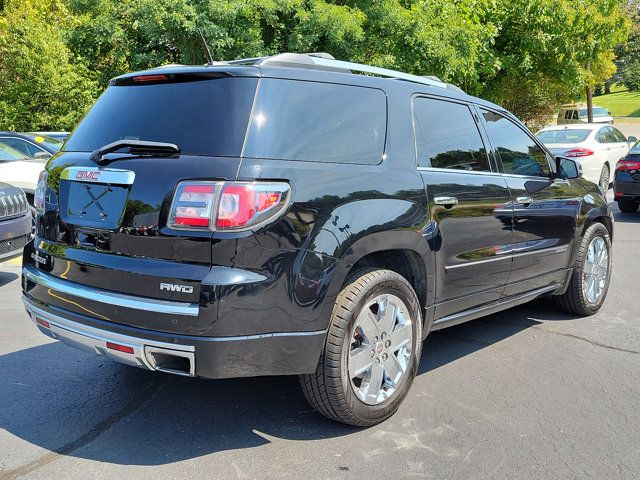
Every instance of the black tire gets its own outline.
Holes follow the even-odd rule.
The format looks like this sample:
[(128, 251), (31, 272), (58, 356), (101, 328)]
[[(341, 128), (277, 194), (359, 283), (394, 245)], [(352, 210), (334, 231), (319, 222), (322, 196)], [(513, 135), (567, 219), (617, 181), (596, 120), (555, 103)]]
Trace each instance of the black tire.
[[(597, 313), (606, 299), (611, 277), (612, 257), (611, 241), (608, 231), (605, 226), (599, 223), (594, 223), (587, 230), (582, 238), (576, 258), (572, 275), (569, 281), (569, 285), (567, 290), (564, 294), (554, 297), (556, 305), (565, 312), (576, 315), (587, 316)], [(600, 237), (604, 240), (608, 254), (607, 276), (604, 285), (604, 289), (598, 300), (594, 302), (590, 302), (587, 298), (583, 284), (583, 277), (588, 248), (591, 243), (596, 237)]]
[(610, 168), (608, 164), (605, 164), (601, 172), (599, 183), (600, 186), (605, 193), (609, 190), (610, 184)]
[[(405, 278), (395, 272), (388, 270), (365, 269), (357, 272), (349, 278), (335, 303), (324, 348), (315, 373), (300, 376), (300, 385), (307, 400), (316, 411), (329, 418), (346, 424), (363, 427), (378, 424), (394, 414), (407, 394), (413, 382), (420, 361), (422, 342), (422, 321), (421, 308), (415, 292)], [(352, 342), (351, 333), (359, 313), (381, 294), (394, 295), (403, 302), (411, 318), (412, 328), (412, 350), (407, 362), (407, 367), (395, 390), (387, 399), (376, 405), (366, 404), (357, 396), (352, 386), (348, 368), (348, 360)]]
[(636, 203), (634, 199), (623, 198), (617, 200), (618, 207), (621, 212), (626, 213), (636, 213), (638, 210), (638, 203)]

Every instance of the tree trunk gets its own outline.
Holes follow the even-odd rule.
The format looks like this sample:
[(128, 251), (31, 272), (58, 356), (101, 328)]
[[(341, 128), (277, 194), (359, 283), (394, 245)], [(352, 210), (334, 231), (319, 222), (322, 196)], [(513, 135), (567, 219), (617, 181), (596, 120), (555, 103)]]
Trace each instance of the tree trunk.
[(606, 94), (610, 94), (611, 92), (610, 88), (611, 86), (611, 82), (605, 82), (604, 87), (604, 93)]
[(591, 87), (587, 85), (586, 90), (587, 103), (588, 119), (588, 123), (593, 123), (593, 119), (592, 100), (592, 94)]

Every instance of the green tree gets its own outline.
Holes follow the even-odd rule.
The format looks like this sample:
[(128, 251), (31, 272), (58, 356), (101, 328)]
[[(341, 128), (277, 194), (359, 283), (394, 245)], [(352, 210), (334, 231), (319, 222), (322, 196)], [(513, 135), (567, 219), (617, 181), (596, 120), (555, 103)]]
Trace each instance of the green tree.
[(54, 0), (10, 0), (4, 2), (4, 8), (0, 13), (0, 128), (20, 130), (49, 129), (71, 129), (96, 97), (96, 86), (87, 68), (73, 57), (64, 40), (63, 33), (69, 19), (63, 2)]

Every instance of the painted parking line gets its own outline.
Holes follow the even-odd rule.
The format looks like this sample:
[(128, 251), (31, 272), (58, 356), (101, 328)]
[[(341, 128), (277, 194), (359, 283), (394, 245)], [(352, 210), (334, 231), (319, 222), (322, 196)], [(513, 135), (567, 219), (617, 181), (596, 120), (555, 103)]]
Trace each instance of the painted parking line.
[(21, 266), (22, 262), (22, 257), (17, 257), (13, 259), (7, 261), (6, 264), (13, 266)]

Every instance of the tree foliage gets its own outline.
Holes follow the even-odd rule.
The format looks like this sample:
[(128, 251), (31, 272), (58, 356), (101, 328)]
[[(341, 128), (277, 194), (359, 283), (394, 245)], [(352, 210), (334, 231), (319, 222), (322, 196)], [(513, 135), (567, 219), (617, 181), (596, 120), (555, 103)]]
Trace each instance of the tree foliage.
[(41, 1), (23, 0), (19, 2), (5, 2), (5, 8), (0, 17), (0, 129), (30, 130), (35, 129), (72, 128), (92, 102), (97, 92), (96, 83), (92, 80), (88, 69), (80, 62), (75, 61), (71, 52), (65, 43), (63, 35), (66, 28), (72, 28), (64, 3), (56, 0)]
[[(418, 75), (435, 75), (457, 84), (470, 93), (484, 96), (508, 107), (530, 124), (537, 124), (560, 103), (578, 97), (584, 86), (605, 81), (614, 70), (613, 48), (626, 39), (629, 22), (621, 0), (118, 0), (10, 0), (1, 16), (6, 27), (0, 29), (0, 44), (9, 49), (26, 48), (29, 52), (46, 51), (51, 56), (46, 63), (57, 66), (45, 81), (34, 66), (38, 59), (32, 52), (31, 76), (3, 98), (24, 113), (35, 106), (20, 95), (44, 84), (55, 85), (56, 99), (72, 100), (65, 92), (74, 87), (73, 108), (65, 110), (62, 105), (50, 104), (45, 109), (61, 127), (68, 125), (85, 106), (87, 93), (95, 97), (94, 80), (103, 88), (109, 79), (124, 72), (170, 63), (203, 64), (207, 58), (197, 30), (203, 31), (216, 60), (267, 55), (287, 51), (326, 51), (337, 58), (404, 70)], [(0, 60), (0, 75), (17, 79), (18, 65)], [(8, 27), (7, 18), (19, 15), (22, 27)], [(38, 22), (37, 15), (54, 15), (55, 21)], [(36, 42), (48, 37), (50, 44), (46, 47)], [(30, 32), (22, 39), (18, 28)], [(16, 118), (16, 113), (2, 119)]]

